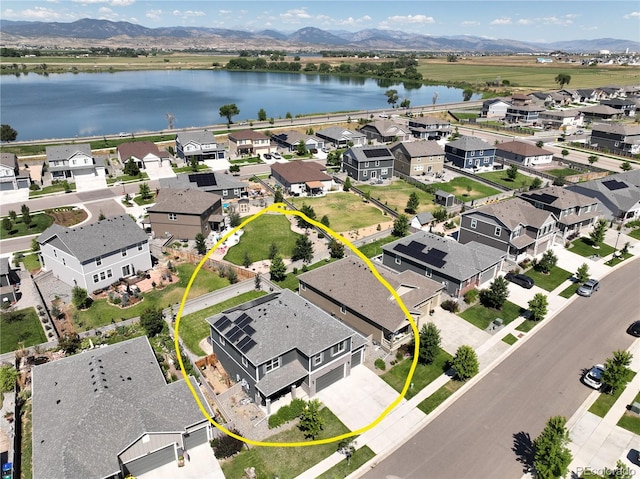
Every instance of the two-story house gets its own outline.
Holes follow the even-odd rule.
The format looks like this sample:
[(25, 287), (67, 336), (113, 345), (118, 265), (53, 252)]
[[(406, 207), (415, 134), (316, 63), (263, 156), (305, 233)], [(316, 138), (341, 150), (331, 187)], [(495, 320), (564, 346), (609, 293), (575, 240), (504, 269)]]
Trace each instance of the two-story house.
[(545, 111), (545, 107), (535, 104), (525, 104), (519, 105), (513, 104), (506, 108), (505, 121), (509, 123), (517, 123), (532, 124), (538, 122), (539, 116), (541, 112)]
[(625, 117), (635, 117), (636, 113), (637, 105), (632, 99), (616, 98), (608, 99), (599, 101), (601, 105), (605, 105), (621, 111)]
[(507, 109), (511, 104), (510, 100), (499, 98), (491, 98), (483, 101), (481, 115), (484, 118), (494, 118), (501, 119), (506, 116)]
[[(350, 256), (299, 275), (299, 294), (339, 320), (379, 344), (386, 350), (394, 350), (412, 337), (412, 330), (408, 319), (389, 290), (375, 277), (367, 265), (357, 256)], [(428, 313), (440, 305), (443, 285), (425, 276), (411, 271), (397, 272), (376, 263), (376, 270), (398, 295), (406, 307), (419, 330), (428, 320)]]
[(601, 216), (598, 207), (599, 202), (593, 198), (577, 193), (568, 189), (556, 186), (550, 186), (550, 187), (524, 192), (518, 196), (527, 201), (537, 208), (552, 212), (557, 219), (557, 224), (560, 236), (564, 241), (570, 234), (579, 233), (582, 228), (590, 226)]
[(640, 218), (640, 170), (636, 169), (627, 172), (621, 173), (590, 181), (577, 183), (567, 186), (567, 189), (595, 199), (599, 202), (599, 206), (604, 218), (608, 220), (627, 221)]
[(54, 276), (70, 286), (78, 286), (90, 292), (104, 288), (121, 278), (132, 276), (139, 271), (148, 271), (152, 265), (148, 237), (128, 214), (105, 219), (91, 224), (69, 228), (54, 224), (39, 235), (37, 241), (40, 246), (39, 256), (43, 271), (52, 271)]
[(461, 214), (461, 221), (458, 241), (463, 244), (475, 242), (490, 246), (506, 253), (508, 259), (519, 261), (527, 256), (532, 257), (545, 252), (552, 246), (556, 231), (556, 219), (553, 213), (535, 207), (523, 199), (515, 198), (466, 211)]
[(266, 405), (269, 413), (269, 403), (290, 393), (295, 397), (295, 389), (300, 388), (310, 397), (350, 374), (352, 368), (364, 362), (366, 339), (352, 329), (294, 292), (284, 289), (229, 309), (206, 319), (210, 326), (210, 339), (215, 354), (232, 380), (241, 384), (247, 393), (257, 404)]
[(163, 188), (158, 191), (155, 204), (147, 210), (152, 230), (156, 237), (163, 237), (167, 238), (173, 236), (180, 239), (194, 239), (199, 233), (206, 237), (213, 231), (218, 231), (224, 228), (224, 217), (222, 213), (222, 200), (220, 196), (195, 189), (179, 189)]
[(395, 159), (394, 164), (394, 169), (402, 174), (409, 175), (439, 174), (443, 172), (445, 154), (441, 146), (436, 141), (415, 141), (411, 142), (399, 142), (388, 145)]
[(53, 180), (62, 180), (75, 178), (77, 176), (91, 176), (96, 175), (97, 171), (90, 144), (85, 144), (59, 145), (46, 146), (46, 154), (49, 171)]
[(16, 290), (17, 289), (16, 285), (21, 281), (16, 271), (12, 270), (10, 264), (9, 259), (5, 257), (0, 257), (0, 303), (3, 308), (8, 304), (9, 305), (14, 304), (18, 298)]
[(408, 128), (402, 126), (391, 120), (376, 120), (363, 126), (358, 130), (362, 133), (365, 134), (369, 142), (375, 142), (383, 144), (395, 141), (410, 141), (412, 136)]
[(408, 127), (412, 135), (417, 139), (430, 140), (439, 140), (448, 136), (451, 132), (451, 125), (449, 121), (429, 116), (423, 117), (411, 117), (408, 122)]
[(461, 137), (445, 145), (445, 160), (452, 163), (455, 167), (476, 171), (492, 171), (495, 157), (495, 147), (482, 139), (470, 136), (461, 136)]
[(130, 160), (133, 160), (140, 169), (157, 168), (165, 165), (170, 167), (170, 155), (165, 151), (162, 153), (155, 143), (147, 141), (137, 141), (133, 142), (128, 142), (118, 145), (117, 150), (118, 159), (123, 166)]
[(460, 298), (468, 291), (493, 280), (501, 270), (506, 253), (481, 243), (473, 242), (462, 244), (425, 231), (420, 231), (385, 245), (381, 248), (383, 252), (382, 261), (384, 265), (394, 270), (401, 272), (409, 270), (433, 280), (443, 285), (447, 293), (453, 297)]
[(333, 126), (315, 132), (315, 135), (326, 142), (336, 148), (345, 148), (351, 146), (363, 146), (367, 144), (367, 136), (361, 132), (339, 127)]
[(550, 164), (553, 159), (553, 153), (528, 142), (522, 141), (512, 141), (508, 142), (500, 143), (495, 146), (495, 156), (497, 161), (509, 162), (529, 167), (533, 167), (544, 164)]
[(219, 143), (212, 132), (207, 130), (201, 130), (199, 131), (182, 131), (176, 135), (176, 152), (178, 157), (188, 163), (194, 160), (199, 162), (207, 160), (226, 160), (227, 154), (224, 145)]
[(258, 156), (267, 153), (271, 153), (270, 138), (262, 133), (249, 129), (242, 129), (244, 130), (234, 131), (228, 135), (229, 143), (229, 148), (230, 154), (234, 157), (239, 157), (245, 155), (254, 155)]
[(563, 110), (548, 110), (544, 111), (539, 114), (539, 121), (544, 127), (557, 129), (573, 127), (580, 127), (584, 126), (584, 114), (576, 109), (567, 109)]
[(584, 116), (586, 121), (590, 122), (614, 120), (619, 119), (623, 115), (622, 111), (612, 107), (605, 105), (600, 104), (582, 108), (581, 107), (580, 111)]
[(26, 173), (21, 173), (19, 167), (17, 156), (13, 153), (4, 153), (0, 153), (0, 191), (6, 191), (15, 190), (23, 188), (27, 188), (31, 185), (30, 176)]
[(248, 183), (244, 181), (237, 179), (230, 175), (218, 172), (202, 172), (200, 173), (180, 174), (170, 178), (160, 178), (160, 188), (191, 189), (195, 189), (218, 195), (225, 200), (231, 200), (246, 197), (248, 196)]
[(618, 123), (601, 123), (592, 125), (591, 136), (589, 140), (590, 145), (609, 150), (614, 153), (625, 153), (634, 155), (640, 153), (640, 125), (630, 125)]
[(360, 181), (374, 181), (386, 179), (392, 177), (394, 165), (394, 157), (390, 150), (385, 146), (364, 146), (362, 147), (352, 147), (343, 152), (342, 159), (342, 170), (346, 172), (350, 177)]
[(275, 133), (270, 137), (276, 144), (290, 152), (295, 152), (298, 148), (301, 141), (307, 150), (319, 150), (325, 146), (325, 141), (322, 139), (314, 135), (307, 135), (295, 130), (290, 130), (276, 133)]
[(279, 183), (287, 194), (298, 196), (312, 196), (325, 194), (330, 191), (333, 183), (333, 178), (325, 173), (326, 168), (318, 163), (310, 161), (293, 161), (285, 163), (274, 163), (271, 167), (271, 175), (273, 179)]

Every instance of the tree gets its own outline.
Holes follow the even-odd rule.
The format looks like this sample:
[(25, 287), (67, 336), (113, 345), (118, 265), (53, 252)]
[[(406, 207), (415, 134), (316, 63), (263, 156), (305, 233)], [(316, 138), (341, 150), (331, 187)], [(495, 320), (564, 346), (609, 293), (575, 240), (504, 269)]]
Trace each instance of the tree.
[(310, 263), (313, 257), (313, 252), (314, 252), (312, 243), (307, 235), (301, 235), (296, 239), (296, 243), (294, 247), (292, 257), (292, 261), (302, 260), (304, 264), (305, 263)]
[(328, 245), (330, 257), (336, 259), (340, 259), (344, 257), (344, 246), (341, 242), (334, 238), (331, 238)]
[(269, 248), (268, 258), (271, 260), (275, 259), (279, 252), (279, 249), (276, 243), (274, 242), (272, 242)]
[(235, 268), (231, 267), (229, 267), (227, 277), (230, 283), (230, 284), (234, 284), (238, 282), (238, 277)]
[(7, 364), (0, 366), (0, 393), (9, 392), (14, 390), (16, 385), (17, 379), (19, 375), (18, 371), (13, 367)]
[(538, 140), (536, 143), (536, 145), (538, 148), (542, 148), (544, 146), (544, 142), (542, 140)]
[(283, 261), (281, 256), (277, 255), (271, 262), (270, 269), (270, 279), (274, 281), (283, 281), (286, 277), (287, 273), (286, 272), (286, 267)]
[(613, 352), (613, 356), (611, 358), (607, 358), (604, 365), (605, 367), (601, 380), (604, 388), (608, 393), (613, 394), (624, 388), (630, 379), (629, 372), (629, 368), (633, 356), (630, 352), (623, 350), (618, 350)]
[(22, 214), (22, 221), (27, 227), (28, 228), (32, 222), (32, 218), (30, 214), (28, 207)]
[(411, 101), (409, 99), (405, 98), (405, 100), (404, 98), (400, 104), (400, 107), (408, 109), (410, 106)]
[(324, 427), (324, 420), (320, 414), (320, 408), (321, 402), (317, 399), (313, 399), (306, 404), (300, 416), (299, 429), (304, 432), (306, 438), (313, 439), (318, 436)]
[(532, 299), (528, 302), (528, 306), (530, 314), (530, 319), (533, 321), (541, 321), (546, 315), (548, 311), (548, 303), (547, 296), (541, 293), (536, 293)]
[(542, 180), (538, 177), (535, 177), (532, 182), (530, 186), (530, 189), (533, 190), (541, 188), (542, 184)]
[(502, 276), (498, 276), (490, 285), (488, 289), (485, 289), (480, 292), (480, 301), (484, 306), (495, 309), (501, 310), (508, 297), (509, 293), (507, 280)]
[(137, 177), (140, 173), (140, 170), (136, 162), (133, 158), (129, 158), (125, 163), (124, 167), (124, 171), (125, 175)]
[(77, 333), (67, 333), (58, 340), (58, 347), (68, 355), (73, 354), (79, 350), (81, 346), (81, 339)]
[(566, 418), (561, 416), (554, 416), (548, 420), (545, 427), (539, 436), (533, 441), (534, 455), (535, 478), (548, 479), (564, 477), (568, 471), (568, 467), (572, 459), (571, 450), (567, 447), (570, 441), (568, 429), (566, 427)]
[(266, 112), (262, 107), (258, 112), (257, 116), (259, 121), (266, 121), (267, 119), (267, 114)]
[(162, 332), (165, 324), (164, 317), (162, 309), (147, 308), (140, 316), (140, 324), (146, 332), (147, 336), (152, 337)]
[(596, 155), (590, 155), (588, 158), (589, 163), (592, 165), (598, 161), (599, 159), (600, 158)]
[(278, 187), (275, 191), (274, 196), (274, 203), (283, 203), (284, 201), (284, 196), (281, 189), (279, 188)]
[(299, 156), (304, 156), (308, 154), (308, 149), (307, 151), (306, 145), (303, 140), (301, 140), (297, 143), (296, 148), (296, 154)]
[(440, 331), (433, 322), (429, 322), (424, 325), (420, 331), (419, 357), (418, 360), (421, 364), (432, 364), (439, 353), (441, 341)]
[(463, 101), (469, 101), (472, 97), (474, 93), (473, 89), (471, 88), (465, 88), (463, 91)]
[(479, 372), (479, 364), (476, 352), (475, 352), (471, 346), (467, 345), (461, 345), (457, 350), (455, 356), (452, 361), (452, 367), (455, 372), (457, 380), (464, 381), (474, 376)]
[(400, 214), (394, 222), (393, 226), (392, 235), (398, 237), (402, 237), (406, 236), (409, 232), (409, 228), (410, 224), (409, 219), (406, 215)]
[(420, 202), (418, 196), (416, 192), (412, 192), (409, 197), (405, 210), (405, 212), (412, 214), (415, 214), (419, 206)]
[(563, 149), (561, 152), (561, 154), (563, 157), (564, 160), (569, 154), (569, 151), (567, 149)]
[(254, 278), (254, 287), (256, 290), (260, 290), (261, 288), (261, 276), (259, 272)]
[(240, 171), (240, 166), (236, 164), (232, 164), (231, 166), (230, 164), (229, 171), (232, 173), (239, 173)]
[(102, 220), (106, 219), (106, 217), (103, 212), (104, 211), (100, 210), (99, 217), (98, 216), (98, 221), (102, 221)]
[(10, 218), (8, 217), (4, 217), (2, 221), (2, 229), (9, 233), (12, 231), (13, 225), (13, 224)]
[(589, 236), (590, 240), (594, 246), (599, 246), (599, 244), (603, 242), (606, 232), (608, 228), (608, 224), (606, 219), (603, 218), (598, 220), (594, 226), (592, 231)]
[(232, 122), (232, 117), (238, 115), (240, 111), (234, 102), (233, 104), (227, 104), (220, 107), (219, 112), (219, 116), (227, 119), (227, 123), (229, 126)]
[(198, 161), (197, 157), (193, 156), (192, 156), (189, 161), (191, 170), (193, 172), (197, 172), (198, 170)]
[(17, 131), (7, 124), (2, 124), (0, 127), (0, 141), (6, 142), (16, 140), (18, 134)]
[(350, 177), (347, 177), (344, 182), (343, 187), (343, 191), (347, 192), (348, 191), (351, 189), (352, 185)]
[(517, 165), (513, 164), (507, 169), (507, 176), (511, 181), (515, 181), (517, 177), (518, 173), (518, 169)]
[(205, 255), (207, 251), (207, 249), (204, 236), (202, 233), (198, 233), (195, 237), (195, 248), (198, 254), (201, 255)]
[(23, 216), (26, 212), (28, 214), (30, 211), (29, 207), (25, 204), (22, 204), (21, 207), (21, 213)]
[(539, 261), (535, 264), (534, 268), (535, 270), (544, 274), (549, 274), (550, 271), (556, 266), (558, 259), (554, 252), (551, 250), (547, 250), (543, 255)]
[(397, 90), (393, 89), (390, 89), (385, 92), (385, 94), (387, 97), (387, 101), (392, 107), (393, 108), (399, 99)]
[(562, 74), (558, 74), (555, 78), (554, 80), (559, 86), (561, 90), (564, 86), (569, 84), (571, 80), (571, 76), (567, 74), (561, 73)]
[(587, 281), (590, 277), (588, 264), (584, 263), (577, 269), (577, 271), (575, 275), (578, 283), (583, 283)]
[(231, 228), (234, 228), (238, 227), (241, 223), (241, 218), (239, 213), (235, 211), (232, 211), (229, 215), (229, 224)]
[(139, 186), (139, 192), (138, 192), (142, 199), (143, 200), (147, 200), (151, 199), (152, 195), (151, 190), (148, 184), (149, 183), (141, 183)]
[(626, 172), (631, 170), (632, 168), (632, 167), (629, 161), (624, 161), (620, 166), (621, 169)]
[(248, 252), (249, 251), (245, 251), (244, 257), (243, 260), (243, 265), (245, 268), (249, 268), (251, 266), (252, 262)]
[(83, 309), (86, 307), (89, 300), (87, 290), (82, 288), (78, 286), (74, 286), (72, 289), (72, 302), (75, 307), (79, 309)]
[(17, 220), (17, 215), (16, 211), (12, 210), (11, 209), (8, 213), (8, 217), (14, 222)]
[(330, 221), (327, 215), (322, 215), (324, 216), (320, 219), (320, 223), (323, 225), (328, 228), (330, 227)]
[[(302, 206), (299, 211), (304, 214), (308, 218), (311, 220), (316, 220), (316, 215), (314, 209), (309, 205), (304, 202)], [(308, 222), (301, 216), (296, 217), (298, 227), (301, 228), (307, 229), (311, 227), (311, 224)]]

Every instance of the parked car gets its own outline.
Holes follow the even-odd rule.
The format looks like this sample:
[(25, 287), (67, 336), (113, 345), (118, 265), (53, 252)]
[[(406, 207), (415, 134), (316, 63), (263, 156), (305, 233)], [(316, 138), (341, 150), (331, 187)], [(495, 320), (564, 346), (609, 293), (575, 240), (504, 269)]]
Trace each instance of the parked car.
[(638, 337), (640, 337), (640, 321), (635, 321), (637, 322), (632, 323), (627, 330), (627, 332), (633, 336)]
[(505, 275), (505, 279), (527, 289), (531, 289), (535, 284), (534, 280), (530, 277), (523, 274), (515, 274), (510, 272)]
[(272, 155), (267, 153), (266, 153), (262, 155), (265, 160), (269, 160), (272, 159)]
[(271, 156), (274, 158), (272, 159), (281, 160), (282, 158), (282, 157), (279, 153), (275, 152), (273, 153), (271, 153)]
[(325, 153), (329, 153), (330, 151), (330, 149), (326, 147), (324, 147), (320, 150)]
[(605, 369), (602, 364), (597, 364), (592, 367), (583, 377), (583, 382), (590, 387), (596, 389), (600, 389), (602, 385), (602, 375)]
[(578, 288), (577, 293), (582, 296), (589, 297), (596, 291), (599, 289), (599, 281), (592, 278), (586, 282)]

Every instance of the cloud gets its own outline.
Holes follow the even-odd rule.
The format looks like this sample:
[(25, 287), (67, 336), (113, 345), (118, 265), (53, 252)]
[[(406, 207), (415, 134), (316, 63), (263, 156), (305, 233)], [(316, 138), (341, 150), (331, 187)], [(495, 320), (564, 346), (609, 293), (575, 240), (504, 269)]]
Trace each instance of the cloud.
[(624, 15), (623, 19), (631, 19), (640, 17), (640, 11), (635, 11), (628, 14)]
[(432, 24), (436, 22), (433, 17), (428, 16), (420, 14), (415, 15), (408, 15), (404, 16), (398, 15), (389, 17), (381, 23), (394, 24)]
[(163, 11), (158, 9), (159, 10), (150, 10), (146, 12), (145, 16), (150, 19), (153, 20), (160, 20), (163, 14)]
[(541, 23), (547, 25), (555, 25), (566, 26), (574, 24), (572, 20), (573, 16), (566, 15), (562, 17), (557, 17), (553, 16), (549, 17), (542, 17), (540, 20)]
[(480, 25), (480, 22), (476, 21), (465, 21), (461, 22), (461, 25), (466, 26), (476, 26)]
[(47, 21), (56, 20), (73, 20), (77, 19), (75, 15), (69, 14), (64, 14), (48, 8), (40, 7), (35, 7), (18, 11), (10, 9), (3, 10), (3, 17), (8, 18), (16, 18), (27, 21), (32, 20), (43, 20)]
[(533, 20), (531, 19), (519, 19), (517, 22), (517, 24), (522, 25), (529, 25), (533, 23)]
[(183, 18), (201, 17), (206, 16), (205, 12), (201, 11), (197, 11), (189, 10), (183, 11), (179, 10), (175, 10), (171, 13), (175, 16), (179, 16)]
[(219, 10), (218, 13), (221, 14), (229, 14), (233, 12), (230, 10)]
[(323, 15), (321, 19), (319, 19), (327, 23), (333, 23), (337, 25), (346, 26), (353, 26), (368, 22), (372, 20), (371, 16), (366, 15), (362, 17), (357, 18), (349, 17), (347, 19), (337, 20), (333, 20), (329, 17)]
[(495, 19), (489, 23), (492, 25), (509, 25), (512, 23), (511, 18), (507, 17), (500, 17), (502, 18)]
[(300, 20), (307, 20), (313, 17), (303, 8), (299, 9), (295, 9), (289, 10), (279, 15), (283, 22), (291, 23), (300, 23)]
[(135, 0), (72, 0), (72, 2), (81, 4), (85, 5), (94, 4), (98, 4), (103, 3), (112, 6), (122, 7), (123, 6), (129, 6), (135, 3)]

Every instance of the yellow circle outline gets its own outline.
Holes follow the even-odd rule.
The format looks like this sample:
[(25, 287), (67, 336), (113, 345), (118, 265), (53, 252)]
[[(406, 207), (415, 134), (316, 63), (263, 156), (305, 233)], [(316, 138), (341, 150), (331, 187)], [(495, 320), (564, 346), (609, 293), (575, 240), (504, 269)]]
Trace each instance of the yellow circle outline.
[[(407, 393), (416, 368), (419, 352), (419, 333), (414, 320), (398, 294), (384, 278), (380, 275), (371, 261), (364, 255), (348, 240), (324, 225), (308, 217), (299, 211), (287, 210), (285, 203), (274, 203), (244, 221), (225, 235), (209, 250), (196, 267), (187, 285), (183, 295), (176, 319), (174, 335), (174, 344), (178, 361), (186, 384), (190, 390), (200, 410), (208, 421), (224, 433), (241, 441), (255, 446), (276, 447), (295, 447), (328, 444), (359, 435), (371, 429), (377, 425), (397, 406)], [(321, 229), (332, 237), (337, 239), (348, 247), (367, 264), (369, 268), (378, 281), (385, 286), (395, 299), (410, 323), (415, 338), (414, 357), (404, 386), (398, 397), (371, 423), (357, 430), (334, 437), (310, 441), (284, 443), (255, 441), (231, 432), (212, 418), (205, 409), (193, 385), (186, 374), (179, 344), (179, 326), (185, 303), (192, 285), (198, 273), (205, 262), (219, 246), (236, 232), (262, 215), (270, 211), (286, 215), (295, 215), (301, 217), (310, 224)]]

